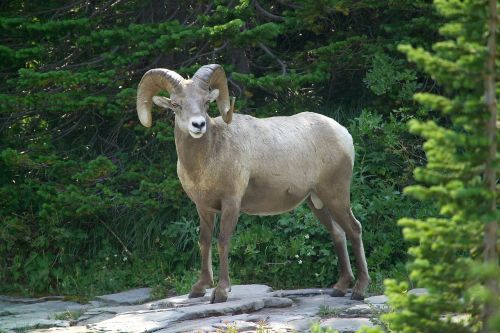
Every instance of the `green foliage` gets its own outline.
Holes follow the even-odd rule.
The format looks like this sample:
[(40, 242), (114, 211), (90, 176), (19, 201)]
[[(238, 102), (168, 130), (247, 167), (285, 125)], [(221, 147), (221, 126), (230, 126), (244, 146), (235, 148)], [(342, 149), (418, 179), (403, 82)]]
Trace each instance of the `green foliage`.
[(326, 318), (335, 317), (339, 315), (342, 310), (338, 309), (332, 308), (326, 305), (320, 305), (317, 315), (322, 318)]
[(77, 319), (86, 311), (84, 310), (71, 311), (67, 310), (66, 312), (59, 313), (54, 316), (55, 321), (56, 320), (59, 320), (72, 321)]
[(320, 327), (322, 326), (318, 323), (315, 323), (311, 325), (310, 330), (311, 333), (338, 333), (338, 331), (330, 327)]
[[(487, 1), (435, 1), (437, 9), (449, 21), (439, 30), (446, 40), (433, 44), (433, 53), (407, 45), (401, 45), (400, 50), (407, 54), (408, 58), (432, 76), (443, 88), (443, 94), (421, 93), (415, 95), (415, 99), (427, 110), (440, 110), (444, 116), (441, 121), (432, 120), (426, 121), (411, 120), (409, 124), (411, 132), (420, 135), (426, 140), (423, 146), (427, 157), (426, 165), (415, 170), (415, 178), (421, 185), (408, 186), (405, 190), (406, 194), (421, 200), (432, 200), (438, 209), (436, 213), (423, 218), (403, 218), (398, 222), (403, 228), (405, 239), (413, 244), (408, 251), (412, 258), (409, 265), (410, 277), (416, 284), (429, 290), (429, 295), (416, 296), (407, 293), (409, 286), (407, 282), (387, 281), (386, 286), (393, 312), (383, 316), (390, 330), (396, 332), (474, 332), (499, 330), (498, 322), (484, 323), (482, 313), (486, 302), (496, 304), (497, 318), (500, 314), (497, 299), (492, 299), (484, 285), (489, 278), (499, 280), (500, 272), (497, 265), (489, 266), (483, 264), (482, 252), (485, 223), (499, 219), (498, 211), (491, 212), (491, 201), (494, 195), (484, 183), (484, 172), (490, 146), (485, 129), (489, 114), (484, 102), (484, 84), (487, 37), (485, 29), (488, 16)], [(493, 167), (499, 168), (498, 156)], [(489, 330), (483, 330), (489, 324)]]
[[(307, 110), (331, 116), (349, 128), (356, 144), (356, 163), (352, 194), (353, 210), (363, 224), (368, 263), (374, 280), (373, 291), (378, 291), (385, 276), (405, 276), (406, 244), (394, 221), (406, 215), (420, 217), (432, 211), (429, 202), (417, 203), (402, 195), (402, 189), (411, 182), (412, 169), (424, 162), (419, 139), (405, 132), (406, 120), (421, 116), (423, 110), (415, 110), (409, 97), (417, 90), (429, 93), (433, 87), (432, 80), (416, 72), (395, 49), (402, 42), (428, 46), (436, 38), (434, 31), (439, 22), (427, 1), (307, 1), (287, 2), (259, 1), (262, 11), (251, 1), (149, 1), (103, 2), (91, 6), (79, 1), (13, 1), (0, 3), (0, 68), (3, 74), (0, 91), (0, 290), (30, 294), (52, 292), (87, 296), (142, 285), (154, 286), (158, 296), (188, 290), (198, 269), (198, 219), (177, 178), (172, 115), (156, 109), (154, 127), (147, 129), (140, 126), (135, 113), (135, 88), (145, 70), (155, 67), (170, 68), (187, 77), (201, 65), (214, 62), (222, 64), (230, 77), (231, 95), (236, 95), (238, 112), (259, 116), (288, 115)], [(330, 286), (336, 275), (336, 259), (327, 233), (304, 206), (280, 217), (241, 217), (231, 248), (232, 281), (269, 283), (276, 287)]]
[(388, 94), (392, 99), (399, 100), (407, 100), (411, 99), (414, 92), (417, 88), (416, 75), (413, 70), (409, 69), (400, 70), (403, 60), (393, 60), (385, 54), (381, 53), (375, 53), (372, 64), (364, 80), (365, 84), (377, 95), (381, 95)]

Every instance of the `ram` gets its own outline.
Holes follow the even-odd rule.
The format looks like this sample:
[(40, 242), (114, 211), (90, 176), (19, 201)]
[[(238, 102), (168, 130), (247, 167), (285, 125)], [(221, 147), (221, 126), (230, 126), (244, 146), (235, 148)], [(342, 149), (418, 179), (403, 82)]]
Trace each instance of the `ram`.
[[(221, 213), (218, 241), (220, 268), (218, 284), (211, 296), (211, 303), (225, 302), (231, 287), (228, 269), (228, 255), (231, 238), (241, 212), (253, 215), (274, 215), (290, 211), (305, 201), (318, 219), (330, 233), (339, 262), (339, 278), (333, 287), (332, 296), (343, 297), (353, 280), (353, 276), (346, 246), (346, 234), (352, 245), (355, 257), (358, 278), (353, 288), (351, 299), (363, 299), (365, 290), (370, 282), (362, 240), (362, 228), (350, 209), (350, 185), (353, 171), (354, 153), (352, 138), (345, 128), (332, 119), (316, 113), (306, 112), (286, 117), (274, 117), (259, 119), (248, 115), (234, 114), (234, 98), (230, 100), (225, 72), (219, 64), (201, 66), (191, 79), (185, 79), (174, 71), (158, 68), (147, 71), (139, 82), (137, 97), (137, 109), (140, 122), (148, 128), (152, 123), (151, 109), (153, 104), (173, 110), (175, 114), (175, 143), (178, 157), (177, 172), (184, 190), (195, 205), (200, 218), (200, 246), (202, 263), (200, 278), (192, 287), (189, 297), (202, 297), (213, 282), (211, 258), (211, 242), (216, 213)], [(211, 118), (207, 113), (209, 104), (216, 100), (221, 117)], [(170, 98), (155, 95), (164, 90), (170, 94)]]

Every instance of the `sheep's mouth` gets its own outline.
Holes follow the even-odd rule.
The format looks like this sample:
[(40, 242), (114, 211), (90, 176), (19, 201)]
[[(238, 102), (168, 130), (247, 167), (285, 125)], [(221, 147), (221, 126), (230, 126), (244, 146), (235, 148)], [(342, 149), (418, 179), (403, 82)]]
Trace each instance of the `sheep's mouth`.
[(193, 138), (197, 139), (202, 137), (204, 133), (204, 131), (200, 130), (197, 131), (189, 130), (189, 133)]

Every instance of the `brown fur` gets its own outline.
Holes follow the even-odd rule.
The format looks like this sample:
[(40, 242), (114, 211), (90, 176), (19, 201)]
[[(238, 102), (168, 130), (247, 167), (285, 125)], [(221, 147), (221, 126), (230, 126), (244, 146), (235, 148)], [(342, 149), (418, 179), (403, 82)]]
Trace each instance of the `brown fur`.
[[(310, 208), (330, 233), (339, 261), (339, 279), (334, 286), (333, 296), (344, 296), (353, 278), (346, 245), (346, 236), (351, 241), (356, 261), (358, 277), (353, 289), (352, 299), (362, 299), (370, 280), (368, 273), (361, 235), (361, 226), (350, 210), (350, 187), (354, 157), (353, 140), (346, 129), (332, 119), (315, 113), (305, 112), (293, 116), (259, 119), (246, 115), (234, 114), (229, 99), (225, 75), (220, 65), (208, 65), (202, 67), (193, 78), (203, 78), (203, 80), (185, 80), (174, 72), (164, 69), (156, 69), (147, 72), (139, 84), (137, 102), (138, 115), (144, 126), (151, 126), (151, 102), (175, 112), (175, 140), (178, 157), (177, 172), (182, 185), (187, 194), (196, 205), (200, 220), (200, 246), (202, 261), (200, 278), (193, 286), (189, 297), (201, 297), (213, 282), (211, 263), (211, 240), (216, 212), (221, 214), (220, 230), (218, 241), (220, 264), (219, 280), (211, 299), (213, 303), (226, 301), (230, 283), (228, 268), (229, 246), (240, 212), (257, 215), (272, 215), (290, 211), (306, 200)], [(216, 100), (222, 117), (210, 118), (207, 112), (209, 103)], [(162, 90), (169, 90), (170, 99), (153, 95)]]
[[(223, 209), (223, 201), (236, 202), (227, 208), (238, 211), (233, 214), (237, 217), (240, 211), (254, 215), (273, 215), (292, 210), (309, 197), (313, 191), (326, 206), (314, 213), (323, 215), (321, 222), (329, 229), (339, 257), (341, 277), (335, 287), (341, 294), (345, 293), (352, 279), (352, 272), (345, 248), (345, 235), (340, 226), (334, 222), (328, 207), (338, 207), (345, 211), (347, 215), (339, 214), (338, 218), (348, 230), (348, 235), (362, 246), (360, 225), (350, 212), (349, 190), (354, 156), (352, 140), (347, 130), (330, 118), (315, 113), (302, 113), (291, 117), (276, 117), (260, 119), (244, 115), (234, 115), (233, 122), (229, 125), (223, 122), (221, 118), (209, 119), (206, 134), (200, 139), (193, 138), (176, 127), (175, 132), (176, 146), (179, 159), (177, 170), (184, 189), (200, 211), (207, 213), (220, 213)], [(362, 296), (369, 280), (363, 253), (356, 251), (362, 261), (358, 268), (362, 279), (357, 284), (357, 293)], [(205, 281), (200, 280), (192, 292), (193, 296), (201, 294), (212, 282), (211, 278)], [(236, 222), (231, 220), (227, 235), (221, 232), (220, 238), (229, 240)], [(223, 301), (226, 293), (219, 290), (213, 301)], [(224, 288), (229, 288), (229, 281), (224, 281)], [(223, 218), (221, 223), (226, 223)]]

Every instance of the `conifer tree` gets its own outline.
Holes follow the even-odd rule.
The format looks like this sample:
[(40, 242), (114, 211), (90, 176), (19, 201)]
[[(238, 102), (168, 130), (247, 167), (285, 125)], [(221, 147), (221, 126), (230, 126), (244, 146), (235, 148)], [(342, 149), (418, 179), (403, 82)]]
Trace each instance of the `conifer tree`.
[(438, 216), (430, 216), (424, 219), (405, 218), (399, 221), (406, 239), (415, 245), (408, 250), (414, 259), (409, 265), (411, 280), (419, 287), (426, 287), (430, 293), (420, 296), (408, 294), (409, 283), (392, 280), (385, 282), (393, 311), (384, 317), (390, 330), (396, 332), (498, 332), (500, 328), (498, 301), (498, 283), (500, 276), (498, 265), (497, 203), (498, 193), (496, 178), (499, 169), (496, 131), (497, 109), (494, 92), (500, 88), (495, 79), (498, 50), (495, 42), (497, 9), (495, 0), (462, 1), (458, 0), (434, 0), (437, 9), (448, 21), (439, 31), (445, 39), (434, 44), (432, 52), (402, 44), (399, 49), (406, 54), (409, 60), (415, 63), (431, 76), (442, 88), (442, 94), (418, 93), (414, 98), (429, 111), (438, 110), (444, 115), (442, 122), (410, 120), (410, 130), (426, 139), (424, 146), (427, 157), (427, 166), (416, 169), (414, 175), (420, 184), (406, 188), (406, 193), (419, 199), (433, 200), (439, 209)]

